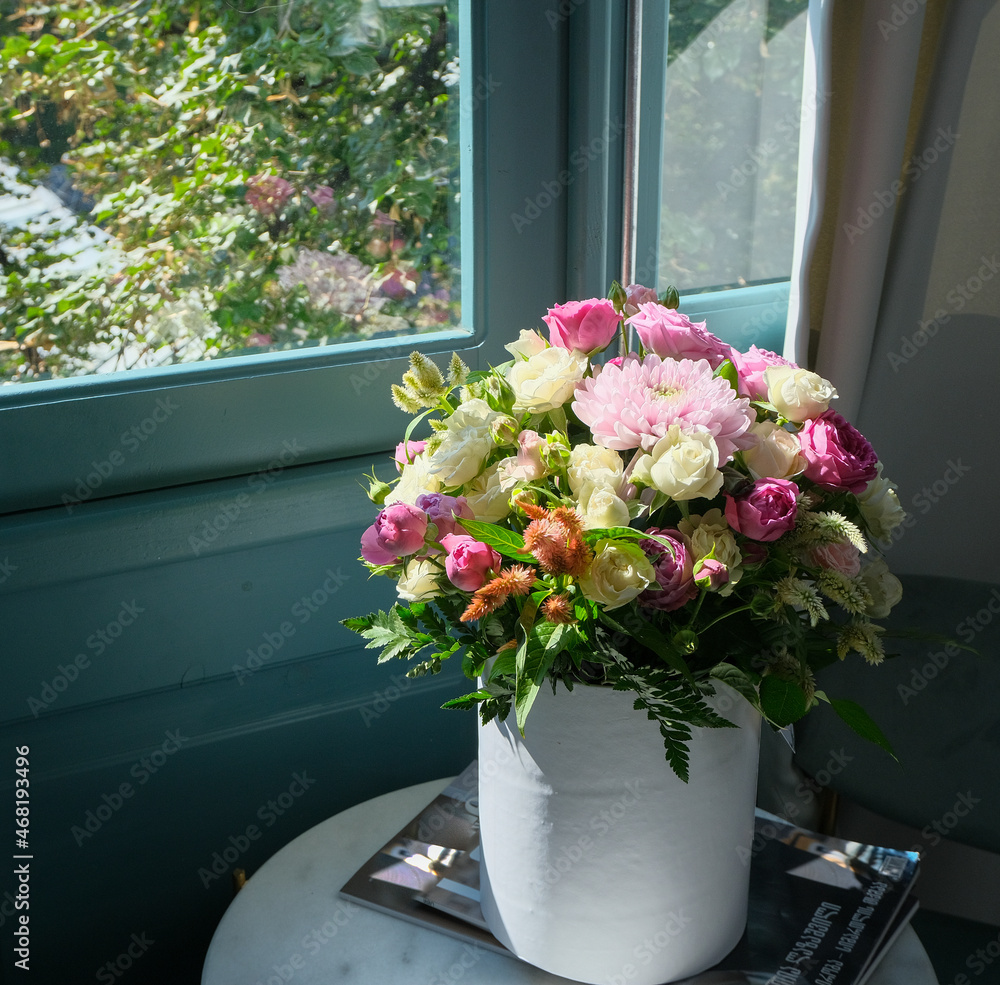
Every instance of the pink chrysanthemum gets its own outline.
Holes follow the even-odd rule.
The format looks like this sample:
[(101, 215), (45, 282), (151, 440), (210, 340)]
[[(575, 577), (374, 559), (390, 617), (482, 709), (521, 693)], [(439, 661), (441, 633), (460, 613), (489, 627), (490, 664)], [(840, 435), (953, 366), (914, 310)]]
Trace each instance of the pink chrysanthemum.
[(671, 425), (678, 425), (682, 431), (704, 430), (712, 434), (719, 449), (720, 462), (728, 461), (736, 450), (748, 447), (754, 442), (746, 433), (754, 419), (747, 398), (738, 396), (725, 379), (713, 377), (712, 369), (705, 360), (664, 359), (652, 354), (641, 360), (633, 353), (620, 366), (606, 365), (596, 377), (584, 380), (577, 387), (572, 410), (591, 430), (597, 444), (618, 450), (625, 450), (640, 447), (648, 453)]

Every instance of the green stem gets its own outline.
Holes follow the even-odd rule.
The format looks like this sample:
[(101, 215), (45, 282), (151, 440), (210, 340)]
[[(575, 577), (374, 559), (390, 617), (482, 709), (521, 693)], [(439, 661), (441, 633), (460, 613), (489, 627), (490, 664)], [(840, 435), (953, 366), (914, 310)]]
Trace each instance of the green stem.
[(701, 627), (700, 632), (704, 632), (726, 619), (743, 611), (747, 611), (752, 609), (751, 605), (747, 604), (733, 609), (717, 618), (705, 626)]

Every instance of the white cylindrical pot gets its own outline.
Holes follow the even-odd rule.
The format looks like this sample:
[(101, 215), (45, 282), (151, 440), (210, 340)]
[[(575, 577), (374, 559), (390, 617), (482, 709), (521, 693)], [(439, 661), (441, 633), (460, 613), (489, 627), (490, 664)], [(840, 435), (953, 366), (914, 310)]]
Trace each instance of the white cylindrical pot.
[(679, 781), (665, 760), (663, 741), (656, 723), (633, 709), (633, 693), (579, 685), (570, 693), (561, 684), (554, 695), (546, 682), (536, 700), (521, 738), (512, 712), (505, 722), (492, 721), (480, 729), (479, 750), (482, 908), (491, 932), (518, 957), (551, 973), (597, 985), (656, 985), (695, 974), (720, 961), (738, 942), (746, 922), (760, 724), (760, 717), (737, 693), (719, 683), (713, 705), (739, 729), (695, 729), (690, 748), (690, 783)]

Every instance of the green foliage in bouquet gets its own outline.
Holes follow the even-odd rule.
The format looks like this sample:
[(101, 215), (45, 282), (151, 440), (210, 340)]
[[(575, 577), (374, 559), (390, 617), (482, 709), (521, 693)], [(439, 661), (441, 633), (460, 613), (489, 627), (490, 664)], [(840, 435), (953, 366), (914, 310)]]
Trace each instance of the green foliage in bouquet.
[[(370, 496), (382, 509), (362, 538), (362, 559), (373, 573), (395, 578), (400, 599), (390, 610), (344, 621), (387, 659), (413, 660), (410, 676), (437, 672), (456, 653), (477, 689), (446, 703), (445, 708), (479, 707), (484, 722), (513, 713), (522, 733), (541, 686), (606, 686), (635, 693), (635, 708), (657, 723), (671, 768), (686, 780), (692, 728), (732, 726), (706, 703), (719, 681), (735, 689), (776, 727), (789, 726), (822, 700), (859, 733), (888, 749), (883, 733), (855, 702), (829, 697), (816, 686), (815, 672), (854, 653), (874, 665), (884, 658), (882, 619), (900, 597), (901, 587), (875, 549), (904, 517), (895, 493), (867, 439), (828, 406), (837, 393), (826, 380), (762, 349), (739, 353), (677, 311), (676, 291), (659, 300), (650, 289), (614, 286), (610, 297), (558, 305), (545, 316), (549, 337), (525, 331), (508, 347), (513, 361), (473, 374), (455, 357), (447, 374), (418, 352), (392, 399), (414, 419), (395, 455), (399, 476), (392, 484), (373, 478)], [(626, 352), (631, 337), (635, 350), (601, 364), (596, 357), (620, 338)], [(430, 431), (427, 440), (410, 440), (422, 420)]]

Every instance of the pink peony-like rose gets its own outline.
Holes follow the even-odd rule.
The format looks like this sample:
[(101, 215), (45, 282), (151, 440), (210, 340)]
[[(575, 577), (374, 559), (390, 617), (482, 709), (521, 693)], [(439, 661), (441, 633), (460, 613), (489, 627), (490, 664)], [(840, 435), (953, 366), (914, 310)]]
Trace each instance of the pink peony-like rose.
[(636, 330), (645, 348), (663, 358), (700, 360), (707, 360), (713, 370), (734, 355), (731, 347), (705, 329), (705, 323), (694, 323), (685, 315), (678, 311), (653, 302), (646, 302), (639, 305), (638, 313), (628, 319), (627, 324)]
[(439, 493), (423, 493), (416, 498), (416, 506), (425, 511), (429, 522), (436, 525), (438, 533), (437, 538), (440, 543), (444, 536), (457, 533), (466, 534), (458, 524), (461, 519), (474, 519), (474, 515), (464, 496), (454, 497)]
[(656, 587), (647, 588), (637, 597), (640, 604), (666, 612), (679, 609), (698, 594), (698, 588), (694, 582), (692, 560), (680, 532), (673, 529), (650, 528), (647, 532), (669, 542), (671, 548), (657, 540), (641, 540), (639, 545), (649, 558), (656, 575)]
[(405, 465), (412, 464), (416, 457), (421, 454), (425, 449), (428, 442), (421, 440), (417, 441), (401, 442), (397, 444), (393, 458), (400, 472)]
[(366, 562), (375, 565), (387, 565), (396, 563), (400, 560), (397, 554), (383, 547), (380, 543), (375, 525), (371, 525), (363, 533), (361, 539), (361, 555)]
[(658, 303), (658, 297), (655, 289), (642, 286), (638, 284), (632, 284), (625, 288), (626, 300), (623, 306), (623, 313), (627, 316), (635, 315), (639, 310), (639, 306), (644, 303)]
[(827, 544), (815, 547), (810, 552), (810, 556), (813, 563), (821, 567), (833, 570), (852, 578), (858, 576), (861, 570), (860, 551), (850, 542), (845, 541), (839, 543)]
[(543, 320), (549, 328), (549, 340), (552, 345), (587, 353), (592, 353), (604, 349), (615, 339), (619, 329), (619, 316), (610, 300), (594, 298), (582, 301), (572, 301), (550, 308)]
[(855, 494), (864, 492), (868, 483), (878, 475), (878, 460), (874, 450), (865, 437), (844, 418), (834, 411), (829, 411), (805, 423), (798, 436), (807, 465), (804, 471), (805, 476), (820, 486), (833, 489), (846, 489)]
[(735, 498), (727, 494), (725, 514), (727, 521), (732, 528), (753, 540), (764, 542), (775, 541), (795, 526), (797, 486), (792, 481), (768, 478), (756, 481), (748, 493)]
[(384, 550), (399, 556), (407, 556), (418, 552), (424, 545), (428, 521), (427, 513), (420, 507), (401, 502), (396, 502), (382, 510), (375, 519), (374, 528), (378, 545)]
[(447, 553), (445, 564), (446, 575), (455, 587), (468, 592), (474, 592), (483, 586), (489, 573), (500, 570), (501, 556), (489, 546), (467, 535), (449, 534), (440, 540)]
[(733, 361), (737, 371), (740, 393), (747, 395), (753, 400), (768, 400), (768, 388), (764, 378), (764, 371), (773, 366), (784, 366), (798, 368), (795, 364), (769, 350), (762, 349), (752, 345), (745, 354), (733, 349)]

